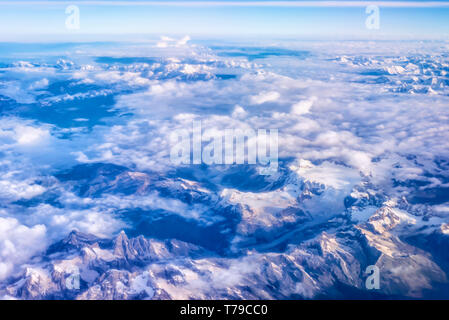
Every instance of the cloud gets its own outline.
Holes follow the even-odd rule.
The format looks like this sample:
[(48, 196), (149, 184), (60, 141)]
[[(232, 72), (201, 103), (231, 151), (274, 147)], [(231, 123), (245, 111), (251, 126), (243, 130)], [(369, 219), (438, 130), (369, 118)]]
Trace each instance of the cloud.
[(49, 84), (49, 80), (45, 78), (36, 81), (29, 85), (28, 89), (33, 90), (41, 90), (47, 88)]
[(0, 82), (0, 95), (2, 95), (12, 99), (18, 102), (18, 103), (29, 104), (35, 102), (35, 100), (34, 95), (30, 94), (31, 93), (21, 87), (20, 83), (13, 81), (9, 81), (7, 82)]
[(157, 41), (156, 47), (162, 48), (173, 47), (179, 47), (186, 46), (188, 41), (190, 40), (190, 37), (187, 35), (182, 38), (178, 40), (165, 36), (161, 36), (161, 39), (158, 43)]
[(237, 118), (243, 117), (247, 116), (247, 112), (244, 109), (244, 108), (238, 105), (236, 105), (233, 112), (232, 113), (232, 117)]
[(0, 280), (3, 280), (14, 272), (17, 267), (26, 262), (34, 255), (45, 249), (47, 244), (46, 237), (46, 227), (43, 225), (35, 225), (32, 227), (28, 227), (22, 224), (16, 219), (8, 217), (2, 217), (0, 214)]
[(310, 99), (301, 101), (293, 105), (291, 111), (292, 114), (301, 115), (309, 113), (311, 107), (316, 99), (316, 97), (311, 97)]
[(275, 101), (279, 99), (280, 95), (278, 92), (274, 91), (269, 91), (271, 92), (262, 92), (257, 95), (253, 96), (250, 96), (250, 104), (263, 104), (263, 103)]
[[(431, 43), (403, 44), (393, 50), (388, 43), (310, 43), (311, 57), (305, 60), (287, 56), (289, 68), (276, 65), (277, 57), (270, 58), (270, 65), (264, 61), (250, 64), (245, 58), (223, 57), (219, 50), (187, 45), (189, 38), (179, 39), (162, 38), (160, 47), (151, 52), (162, 56), (147, 62), (81, 64), (65, 62), (60, 67), (38, 66), (24, 61), (5, 71), (8, 76), (19, 75), (17, 80), (0, 83), (0, 93), (21, 103), (37, 102), (47, 106), (42, 112), (50, 112), (52, 106), (62, 102), (81, 104), (88, 98), (108, 95), (114, 98), (113, 111), (108, 119), (85, 130), (75, 127), (64, 129), (18, 117), (2, 116), (0, 127), (0, 197), (5, 208), (0, 220), (4, 232), (0, 237), (0, 278), (10, 274), (50, 242), (60, 239), (73, 229), (106, 237), (127, 226), (115, 213), (123, 209), (166, 210), (201, 223), (216, 223), (210, 211), (223, 203), (246, 208), (241, 220), (246, 223), (270, 228), (284, 222), (295, 222), (299, 215), (286, 209), (293, 207), (318, 215), (342, 214), (346, 210), (344, 200), (356, 186), (369, 182), (374, 190), (380, 190), (392, 197), (411, 193), (412, 186), (398, 186), (399, 182), (414, 180), (425, 182), (427, 190), (446, 186), (449, 180), (445, 164), (449, 154), (447, 93), (447, 75), (439, 73), (449, 62)], [(257, 173), (252, 176), (241, 168), (188, 166), (182, 168), (170, 162), (170, 134), (191, 128), (193, 120), (201, 121), (204, 132), (218, 134), (225, 129), (279, 129), (279, 154), (282, 161), (279, 175), (263, 180)], [(98, 198), (74, 196), (69, 184), (60, 183), (52, 175), (77, 163), (95, 162), (123, 165), (135, 171), (152, 172), (168, 179), (178, 169), (186, 169), (193, 180), (207, 181), (220, 203), (195, 204), (155, 193), (126, 196), (109, 194)], [(220, 271), (212, 277), (216, 286), (236, 285), (242, 278), (233, 271), (247, 268), (246, 261), (240, 261), (231, 266), (231, 272)], [(69, 81), (69, 92), (40, 96), (34, 91), (47, 89), (53, 81)], [(304, 183), (315, 187), (322, 193), (312, 192), (299, 201)], [(76, 126), (84, 126), (88, 118), (75, 115)], [(31, 206), (15, 204), (19, 200), (37, 201)], [(447, 208), (439, 205), (435, 210), (444, 217)], [(236, 76), (225, 80), (219, 78), (220, 73)], [(131, 52), (148, 53), (148, 47)], [(298, 291), (307, 293), (300, 285)], [(119, 52), (119, 58), (127, 53)]]
[[(163, 4), (169, 6), (194, 7), (215, 6), (224, 7), (222, 6), (251, 7), (366, 7), (373, 4), (373, 2), (367, 1), (305, 1), (301, 0), (291, 1), (251, 1), (246, 0), (242, 1), (210, 1), (206, 2), (198, 1), (168, 1)], [(448, 7), (449, 3), (446, 1), (427, 1), (423, 2), (411, 1), (399, 1), (375, 1), (374, 3), (382, 7), (405, 8), (441, 8)], [(131, 6), (129, 5), (147, 6), (160, 5), (161, 1), (102, 1), (94, 4), (99, 5)], [(48, 4), (44, 1), (35, 1), (36, 4)], [(19, 0), (18, 3), (24, 2), (28, 3), (27, 1)]]
[(28, 199), (32, 198), (43, 193), (46, 189), (42, 186), (36, 184), (20, 181), (0, 180), (0, 199), (9, 200)]

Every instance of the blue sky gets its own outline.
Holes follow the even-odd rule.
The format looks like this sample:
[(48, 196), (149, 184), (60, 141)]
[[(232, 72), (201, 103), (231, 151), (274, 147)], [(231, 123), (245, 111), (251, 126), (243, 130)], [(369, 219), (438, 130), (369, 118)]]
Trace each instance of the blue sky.
[[(106, 36), (116, 35), (121, 40), (129, 38), (131, 34), (160, 35), (223, 36), (242, 36), (267, 35), (305, 38), (305, 39), (328, 38), (357, 39), (361, 38), (410, 39), (449, 39), (449, 1), (370, 1), (379, 4), (380, 12), (380, 30), (370, 30), (365, 27), (365, 21), (368, 16), (365, 12), (366, 4), (354, 0), (353, 5), (323, 5), (321, 1), (314, 1), (318, 6), (310, 6), (311, 1), (291, 1), (292, 5), (286, 5), (285, 1), (278, 4), (271, 0), (270, 5), (261, 5), (254, 1), (239, 2), (233, 1), (224, 1), (218, 2), (204, 1), (205, 5), (185, 1), (170, 5), (144, 1), (134, 1), (127, 4), (123, 1), (90, 2), (86, 1), (0, 1), (0, 41), (36, 41), (53, 38), (63, 41), (90, 39), (101, 40)], [(80, 30), (67, 30), (65, 26), (66, 15), (65, 8), (74, 2), (80, 8)]]

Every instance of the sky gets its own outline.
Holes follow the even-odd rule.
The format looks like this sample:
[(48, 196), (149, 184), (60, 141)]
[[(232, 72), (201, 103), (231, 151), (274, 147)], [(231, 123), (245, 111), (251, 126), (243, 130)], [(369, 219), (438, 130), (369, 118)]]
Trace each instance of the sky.
[[(257, 36), (292, 37), (308, 39), (334, 38), (339, 39), (449, 39), (449, 1), (264, 1), (168, 1), (164, 2), (146, 1), (85, 1), (0, 1), (0, 41), (28, 41), (35, 42), (51, 40), (64, 41), (80, 41), (112, 39), (127, 40), (143, 35), (148, 36), (155, 35), (226, 36), (234, 37)], [(366, 28), (366, 21), (370, 14), (365, 12), (368, 4), (379, 5), (379, 29)], [(67, 6), (75, 4), (79, 9), (79, 29), (67, 28), (66, 21), (71, 14), (66, 13)]]
[[(428, 290), (435, 274), (447, 277), (430, 258), (434, 251), (423, 252), (397, 239), (446, 237), (449, 223), (449, 73), (449, 41), (290, 41), (283, 47), (270, 40), (268, 45), (254, 46), (250, 40), (239, 45), (199, 45), (194, 42), (202, 37), (276, 37), (316, 39), (325, 38), (448, 39), (449, 2), (381, 2), (379, 30), (366, 28), (366, 2), (282, 2), (215, 2), (166, 4), (143, 2), (7, 2), (0, 0), (0, 290), (12, 280), (19, 296), (24, 270), (44, 270), (51, 277), (56, 269), (47, 261), (47, 248), (74, 230), (110, 239), (126, 228), (129, 236), (174, 238), (216, 250), (229, 247), (228, 264), (210, 263), (210, 273), (186, 260), (194, 269), (185, 272), (185, 283), (173, 282), (173, 298), (188, 298), (204, 289), (204, 297), (214, 297), (215, 291), (233, 288), (239, 297), (244, 286), (252, 293), (261, 285), (272, 289), (270, 274), (281, 275), (292, 288), (281, 286), (285, 296), (313, 297), (320, 287), (325, 293), (336, 281), (331, 275), (346, 274), (348, 284), (359, 278), (360, 261), (368, 261), (366, 243), (376, 250), (382, 244), (381, 266), (406, 273), (384, 272), (402, 290), (413, 293)], [(200, 121), (205, 136), (227, 129), (279, 129), (279, 170), (269, 176), (262, 175), (261, 167), (235, 166), (178, 165), (170, 161), (172, 133), (191, 128), (193, 120)], [(66, 9), (71, 3), (80, 7), (80, 29), (66, 29)], [(316, 247), (324, 242), (331, 252), (345, 258), (344, 270), (336, 269)], [(154, 36), (158, 43), (69, 43), (73, 41), (149, 39)], [(299, 283), (296, 261), (310, 261), (311, 278), (306, 272)], [(365, 237), (353, 237), (364, 232), (358, 227), (372, 217)], [(53, 40), (59, 43), (6, 43), (1, 41), (43, 42)], [(389, 233), (389, 219), (399, 226)], [(87, 262), (70, 255), (70, 263)], [(257, 274), (251, 278), (245, 275), (235, 280), (243, 272)], [(295, 260), (286, 268), (282, 266), (293, 256)], [(224, 266), (221, 273), (215, 272), (218, 264)], [(218, 280), (205, 278), (209, 274), (217, 275)], [(108, 279), (107, 271), (97, 279)], [(168, 282), (164, 277), (161, 287), (166, 288)], [(381, 229), (374, 241), (370, 236)], [(285, 256), (277, 255), (286, 246)], [(92, 288), (99, 288), (91, 277)]]

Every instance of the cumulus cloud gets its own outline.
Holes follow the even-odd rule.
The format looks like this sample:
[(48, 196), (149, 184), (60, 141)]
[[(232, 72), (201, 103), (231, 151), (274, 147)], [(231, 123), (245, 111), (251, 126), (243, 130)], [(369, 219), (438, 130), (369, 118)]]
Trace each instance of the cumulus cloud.
[(244, 117), (248, 114), (247, 113), (244, 109), (244, 108), (238, 105), (236, 105), (233, 112), (232, 113), (232, 117), (236, 118), (237, 117)]
[(27, 87), (31, 90), (39, 90), (47, 88), (49, 84), (49, 80), (45, 78), (36, 81), (29, 85), (31, 86)]
[(262, 104), (268, 102), (277, 101), (275, 100), (279, 99), (280, 95), (278, 92), (274, 91), (269, 91), (271, 92), (262, 92), (257, 95), (251, 96), (250, 97), (250, 103), (253, 104)]
[(190, 39), (190, 36), (187, 35), (180, 39), (176, 39), (169, 37), (165, 36), (161, 36), (160, 41), (155, 45), (160, 48), (165, 48), (170, 46), (177, 47), (185, 46)]
[(304, 100), (297, 103), (296, 103), (292, 106), (291, 113), (298, 115), (306, 114), (309, 113), (311, 107), (316, 99), (316, 97), (311, 97), (310, 99)]
[(45, 191), (45, 188), (39, 185), (31, 183), (27, 183), (22, 181), (0, 180), (0, 198), (10, 200), (29, 199), (41, 194)]
[(34, 255), (45, 249), (47, 244), (46, 237), (46, 227), (42, 224), (31, 227), (28, 227), (22, 224), (16, 219), (0, 215), (0, 280), (3, 280), (14, 272), (17, 267), (26, 262)]

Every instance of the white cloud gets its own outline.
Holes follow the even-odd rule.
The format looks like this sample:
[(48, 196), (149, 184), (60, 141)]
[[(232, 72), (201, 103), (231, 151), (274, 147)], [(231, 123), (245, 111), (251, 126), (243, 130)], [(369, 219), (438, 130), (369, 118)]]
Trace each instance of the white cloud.
[(277, 100), (280, 98), (280, 94), (278, 92), (274, 91), (270, 91), (268, 92), (262, 92), (257, 95), (251, 96), (250, 99), (250, 103), (253, 104), (262, 104), (268, 102), (272, 102)]
[(311, 97), (310, 99), (299, 101), (301, 102), (296, 103), (292, 106), (291, 113), (298, 115), (301, 115), (309, 113), (311, 108), (313, 104), (316, 99), (316, 97)]
[(238, 105), (236, 105), (233, 112), (232, 113), (232, 117), (236, 118), (243, 117), (247, 116), (248, 113), (246, 112), (244, 108)]
[(30, 227), (23, 225), (16, 219), (7, 217), (8, 218), (0, 217), (0, 281), (11, 275), (15, 270), (15, 268), (20, 266), (34, 255), (45, 249), (47, 245), (46, 236), (46, 227), (43, 225), (37, 225)]
[(36, 81), (29, 85), (31, 86), (27, 87), (31, 90), (39, 90), (47, 88), (49, 84), (49, 80), (45, 78)]
[(16, 139), (19, 145), (34, 145), (42, 142), (50, 137), (50, 135), (48, 131), (40, 128), (36, 128), (28, 126), (19, 126), (15, 128)]
[(161, 36), (161, 38), (159, 42), (157, 42), (156, 47), (162, 48), (173, 47), (179, 47), (186, 46), (188, 42), (189, 40), (190, 42), (190, 37), (187, 35), (180, 39), (179, 40), (165, 36)]
[(0, 180), (0, 199), (12, 200), (25, 199), (29, 199), (38, 195), (42, 194), (46, 189), (39, 185), (22, 181)]

